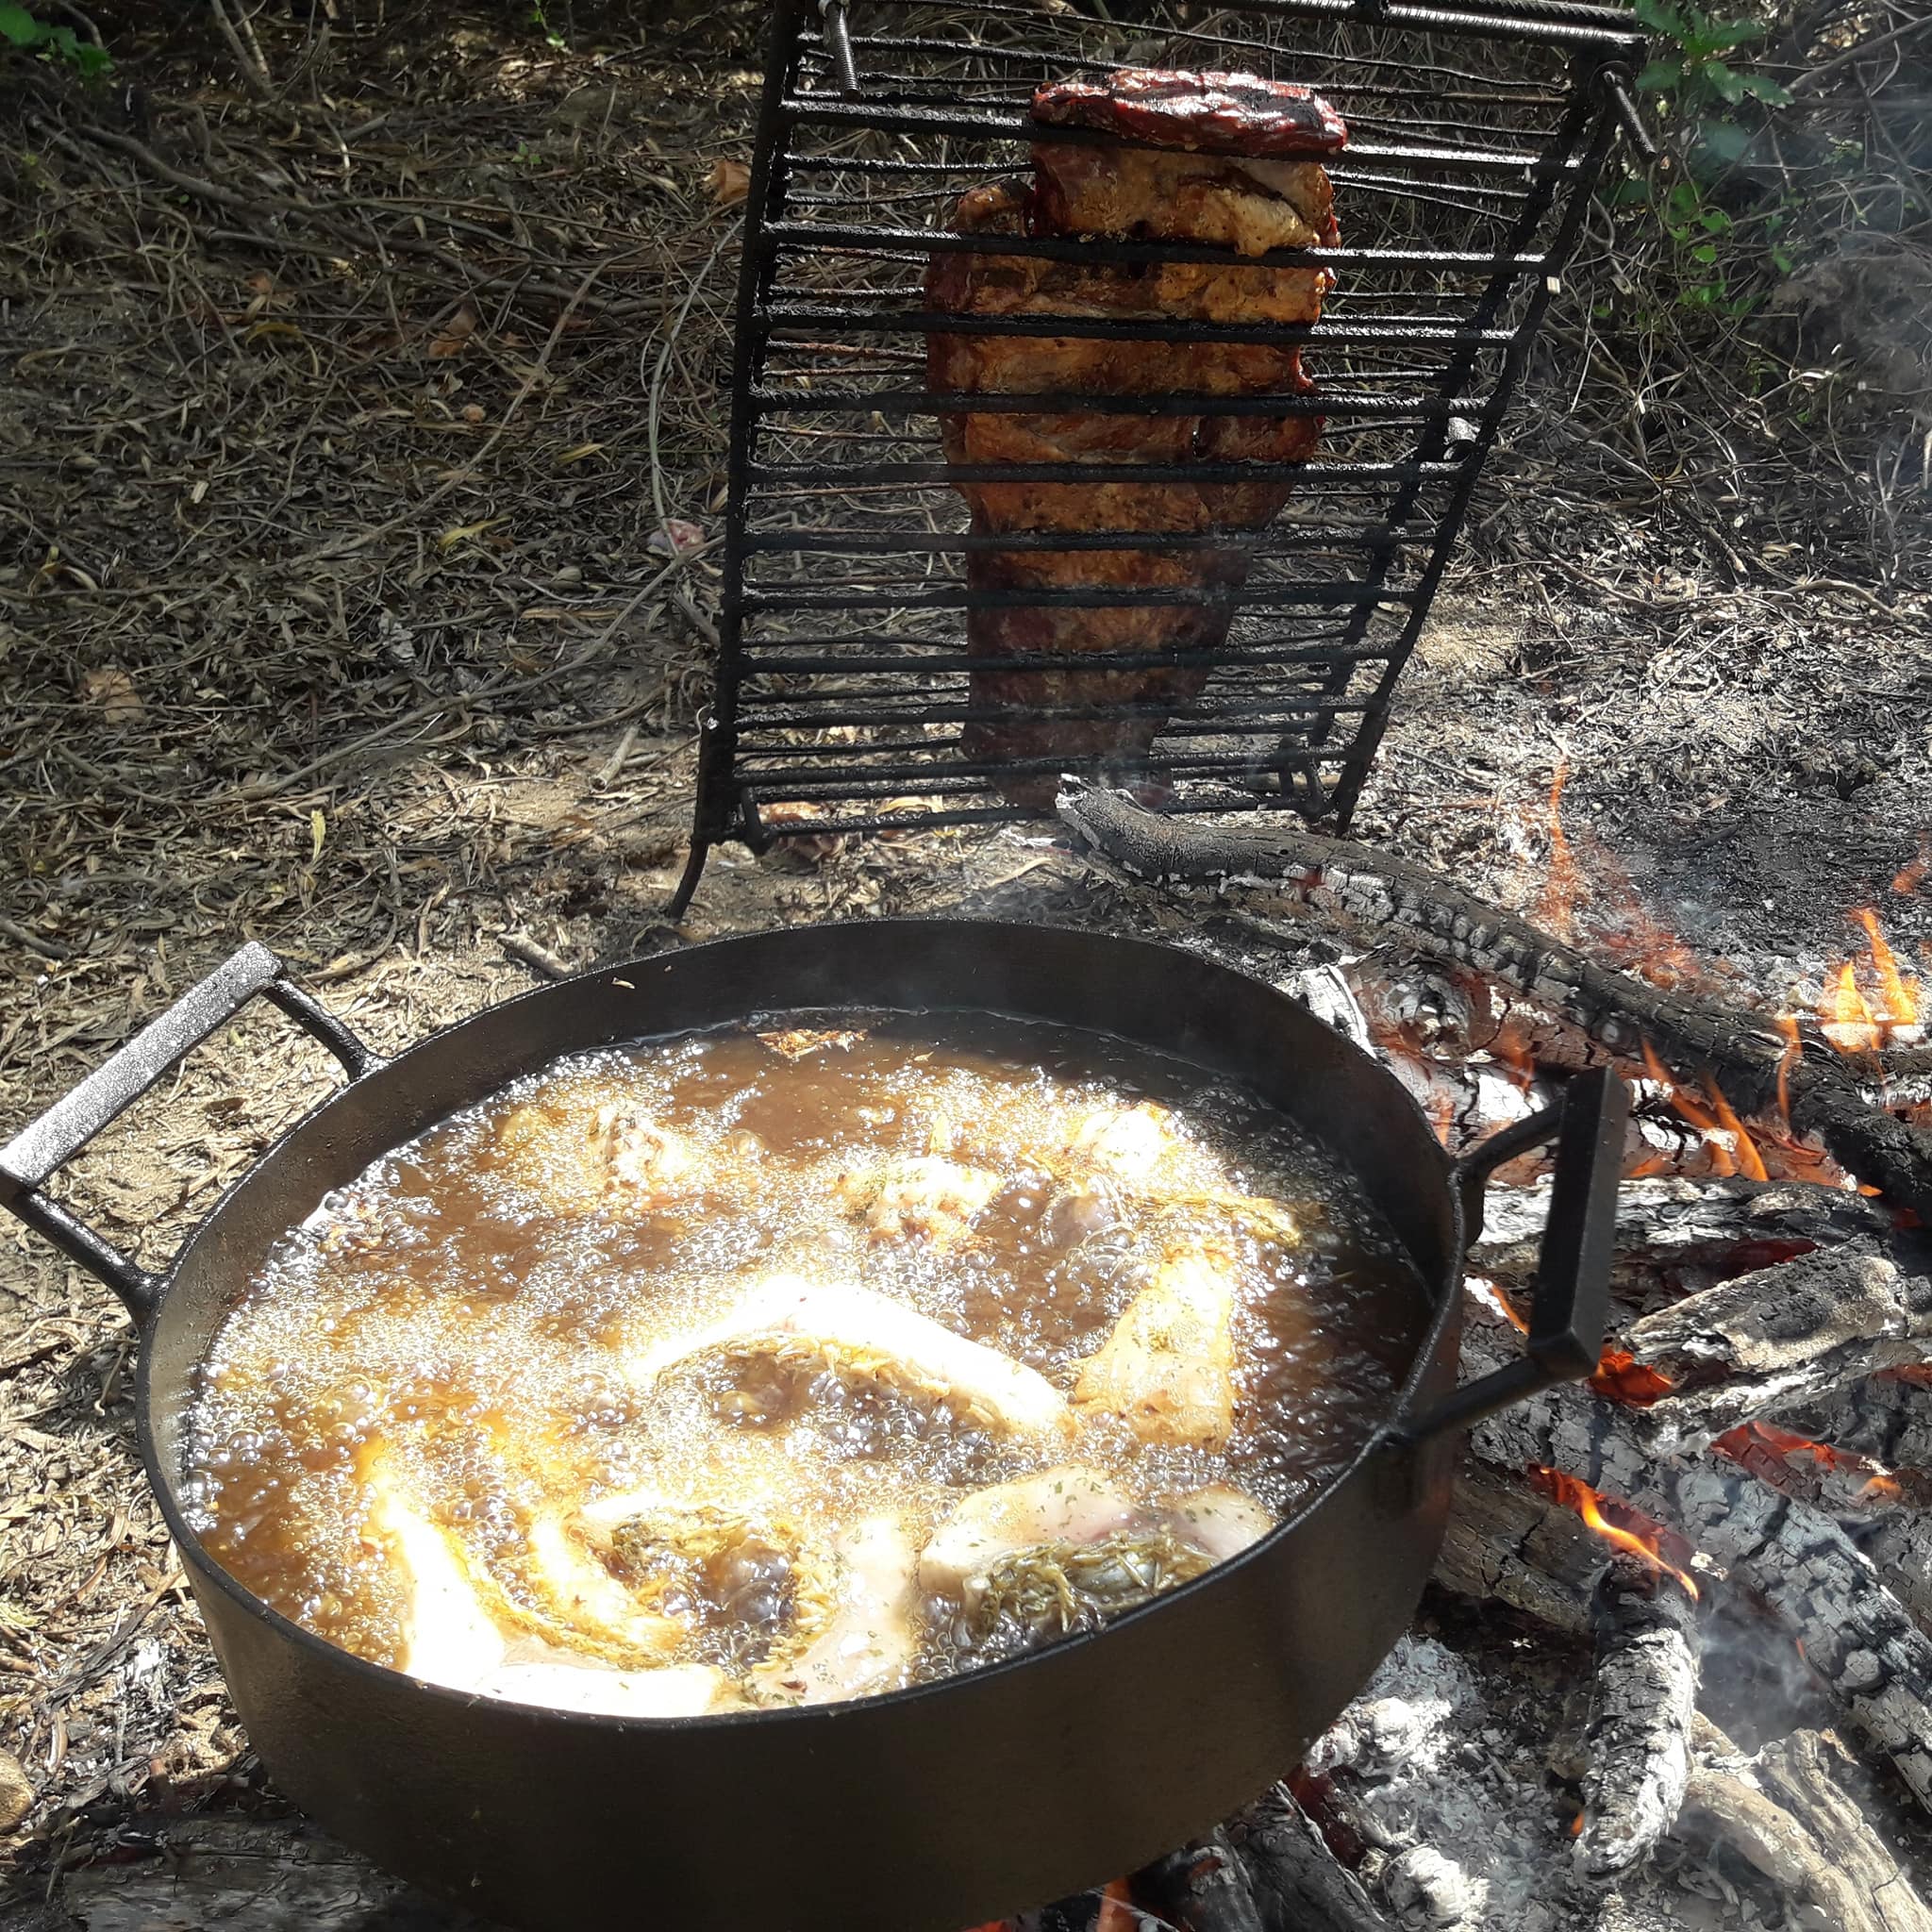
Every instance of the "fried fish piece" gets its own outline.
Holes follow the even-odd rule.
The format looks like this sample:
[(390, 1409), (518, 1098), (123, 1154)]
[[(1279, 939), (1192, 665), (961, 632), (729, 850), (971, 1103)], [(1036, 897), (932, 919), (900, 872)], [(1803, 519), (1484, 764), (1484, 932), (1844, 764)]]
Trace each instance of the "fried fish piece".
[(894, 1512), (881, 1512), (860, 1520), (833, 1540), (829, 1568), (813, 1592), (814, 1613), (802, 1617), (795, 1636), (750, 1674), (754, 1692), (774, 1703), (817, 1704), (882, 1693), (908, 1684), (918, 1643), (916, 1587), (919, 1555), (904, 1518)]
[(880, 1239), (923, 1238), (941, 1247), (951, 1247), (967, 1235), (973, 1222), (1005, 1185), (999, 1174), (931, 1154), (890, 1158), (876, 1166), (841, 1175), (836, 1185), (837, 1194), (849, 1212), (863, 1220), (872, 1235)]
[(1004, 1434), (1070, 1433), (1074, 1421), (1065, 1397), (1037, 1373), (988, 1346), (962, 1338), (905, 1304), (854, 1285), (809, 1282), (798, 1276), (777, 1275), (754, 1290), (715, 1324), (661, 1340), (630, 1357), (625, 1367), (634, 1384), (648, 1385), (672, 1366), (698, 1356), (726, 1350), (736, 1354), (815, 1351), (841, 1376), (873, 1379), (930, 1401), (946, 1401), (959, 1414)]
[(1140, 1439), (1150, 1443), (1220, 1449), (1231, 1439), (1234, 1421), (1234, 1287), (1224, 1262), (1208, 1253), (1183, 1251), (1159, 1264), (1149, 1285), (1128, 1306), (1101, 1349), (1083, 1363), (1074, 1388), (1074, 1406), (1082, 1415), (1109, 1414), (1120, 1417)]

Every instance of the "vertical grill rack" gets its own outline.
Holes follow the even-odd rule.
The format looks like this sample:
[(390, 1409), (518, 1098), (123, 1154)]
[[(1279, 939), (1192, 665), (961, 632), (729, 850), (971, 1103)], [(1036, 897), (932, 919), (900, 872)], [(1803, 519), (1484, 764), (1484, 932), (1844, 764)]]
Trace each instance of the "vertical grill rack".
[[(1643, 45), (1623, 9), (1565, 0), (1435, 7), (1379, 0), (776, 0), (741, 269), (717, 677), (702, 737), (691, 857), (675, 906), (687, 904), (714, 844), (1017, 819), (995, 778), (1081, 759), (999, 762), (966, 751), (964, 726), (992, 714), (968, 691), (967, 610), (995, 604), (1218, 603), (1233, 611), (1220, 644), (1182, 657), (1081, 655), (1081, 670), (1186, 662), (1211, 670), (1197, 697), (1170, 706), (1141, 773), (1180, 811), (1289, 807), (1345, 828), (1509, 395), (1577, 236), (1613, 132), (1636, 127), (1626, 90)], [(1344, 245), (1248, 258), (1268, 266), (1327, 263), (1337, 276), (1320, 321), (1303, 325), (929, 311), (923, 282), (935, 251), (963, 248), (1118, 264), (1244, 258), (1204, 243), (963, 236), (950, 231), (951, 208), (968, 188), (1027, 170), (1032, 142), (1070, 135), (1029, 119), (1038, 85), (1129, 65), (1244, 70), (1315, 87), (1349, 122), (1350, 145), (1328, 163)], [(1198, 537), (1127, 531), (974, 536), (958, 483), (1092, 482), (1124, 471), (1103, 463), (947, 464), (939, 438), (943, 412), (1069, 409), (1322, 415), (1326, 426), (1310, 461), (1138, 464), (1141, 482), (1212, 483), (1292, 475), (1289, 504), (1266, 529)], [(926, 337), (933, 330), (1173, 342), (1175, 395), (949, 396), (927, 390)], [(1199, 548), (1245, 551), (1246, 577), (1233, 589), (968, 590), (964, 560), (974, 549)], [(1304, 345), (1312, 395), (1198, 399), (1185, 391), (1188, 343), (1207, 339)], [(1030, 716), (1125, 717), (1137, 708), (1081, 706)]]

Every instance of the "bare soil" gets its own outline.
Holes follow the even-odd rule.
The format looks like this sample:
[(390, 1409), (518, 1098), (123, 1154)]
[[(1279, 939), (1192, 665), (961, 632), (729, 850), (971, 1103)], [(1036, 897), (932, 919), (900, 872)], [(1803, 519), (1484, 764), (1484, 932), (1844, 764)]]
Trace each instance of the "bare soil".
[[(575, 967), (786, 921), (958, 910), (1187, 934), (1182, 914), (1098, 880), (1039, 827), (884, 839), (813, 861), (722, 850), (682, 926), (662, 917), (683, 859), (713, 572), (651, 547), (666, 514), (718, 530), (737, 213), (712, 184), (714, 164), (749, 158), (756, 8), (563, 8), (554, 46), (522, 8), (407, 8), (329, 40), (262, 21), (277, 98), (256, 102), (202, 19), (95, 10), (118, 65), (91, 92), (21, 60), (0, 65), (0, 1137), (13, 1132), (246, 937), (267, 941), (376, 1048), (387, 1051), (531, 983), (533, 951)], [(1932, 974), (1932, 896), (1892, 886), (1932, 835), (1932, 662), (1925, 588), (1894, 496), (1882, 557), (1864, 484), (1819, 457), (1725, 471), (1725, 432), (1659, 482), (1604, 454), (1615, 401), (1578, 375), (1598, 263), (1585, 263), (1482, 491), (1470, 540), (1410, 674), (1356, 831), (1451, 869), (1477, 891), (1529, 909), (1549, 874), (1551, 784), (1565, 764), (1564, 819), (1604, 919), (1620, 910), (1619, 866), (1659, 921), (1774, 997), (1815, 996), (1827, 960), (1854, 948), (1851, 908), (1877, 905), (1904, 961)], [(230, 1830), (243, 1872), (265, 1841), (313, 1849), (248, 1752), (139, 1469), (130, 1396), (132, 1329), (106, 1291), (22, 1232), (0, 1229), (0, 1740), (24, 1765), (35, 1801), (11, 1837), (13, 1924), (115, 1924), (113, 1871), (151, 1861), (171, 1832)], [(329, 1063), (270, 1012), (251, 1011), (93, 1144), (59, 1192), (114, 1241), (158, 1266), (235, 1175), (332, 1084)], [(455, 1924), (345, 1859), (363, 1924)], [(277, 1891), (246, 1924), (336, 1923)]]

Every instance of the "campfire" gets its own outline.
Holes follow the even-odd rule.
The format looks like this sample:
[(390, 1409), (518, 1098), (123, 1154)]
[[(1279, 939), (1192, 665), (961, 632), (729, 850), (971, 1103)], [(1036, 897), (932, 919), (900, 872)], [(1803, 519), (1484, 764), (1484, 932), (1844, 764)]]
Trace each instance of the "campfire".
[[(1528, 921), (1468, 898), (1442, 877), (1300, 828), (1236, 829), (1163, 819), (1110, 793), (1063, 794), (1060, 812), (1078, 844), (1105, 871), (1184, 897), (1205, 913), (1279, 932), (1290, 918), (1374, 951), (1307, 974), (1298, 991), (1408, 1083), (1453, 1155), (1541, 1106), (1577, 1070), (1608, 1062), (1633, 1082), (1610, 1319), (1599, 1368), (1585, 1385), (1558, 1385), (1472, 1430), (1439, 1583), (1459, 1597), (1509, 1607), (1532, 1624), (1590, 1638), (1594, 1670), (1577, 1759), (1555, 1781), (1568, 1809), (1570, 1904), (1540, 1922), (1554, 1926), (1652, 1923), (1615, 1915), (1615, 1896), (1671, 1835), (1730, 1847), (1794, 1908), (1870, 1928), (1932, 1924), (1897, 1861), (1842, 1788), (1873, 1773), (1907, 1812), (1932, 1808), (1932, 1205), (1922, 986), (1889, 933), (1885, 904), (1850, 907), (1845, 944), (1811, 985), (1755, 988), (1723, 965), (1702, 961), (1644, 908), (1615, 858), (1592, 841), (1566, 837), (1560, 770), (1548, 805), (1548, 873)], [(1084, 1925), (1268, 1924), (1269, 1899), (1299, 1899), (1312, 1924), (1476, 1926), (1519, 1922), (1491, 1900), (1456, 1842), (1452, 1790), (1417, 1778), (1378, 1727), (1424, 1707), (1433, 1686), (1422, 1643), (1257, 1812), (1145, 1877), (1085, 1902)], [(1518, 1158), (1492, 1189), (1471, 1262), (1465, 1377), (1500, 1367), (1522, 1348), (1548, 1180), (1541, 1153)], [(1747, 1757), (1697, 1711), (1704, 1657), (1745, 1629), (1812, 1702), (1813, 1723)], [(1237, 1852), (1259, 1922), (1228, 1908), (1225, 1856)], [(1927, 876), (1924, 851), (1898, 868), (1895, 901), (1919, 891)], [(1394, 1830), (1385, 1814), (1399, 1785), (1407, 1822)]]

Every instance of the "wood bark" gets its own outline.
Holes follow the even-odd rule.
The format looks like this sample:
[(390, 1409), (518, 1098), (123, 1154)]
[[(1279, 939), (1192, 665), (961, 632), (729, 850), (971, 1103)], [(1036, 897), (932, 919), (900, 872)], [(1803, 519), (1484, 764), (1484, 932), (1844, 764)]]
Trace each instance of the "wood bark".
[(1236, 1854), (1224, 1831), (1217, 1830), (1204, 1839), (1158, 1859), (1136, 1872), (1129, 1884), (1133, 1900), (1153, 1911), (1178, 1932), (1264, 1932), (1263, 1923), (1252, 1890), (1247, 1870)]
[(1432, 1579), (1441, 1587), (1471, 1599), (1499, 1601), (1554, 1628), (1579, 1635), (1591, 1630), (1592, 1592), (1606, 1563), (1606, 1548), (1574, 1513), (1518, 1478), (1507, 1480), (1471, 1457), (1456, 1480), (1443, 1543)]
[[(1516, 1470), (1538, 1464), (1565, 1472), (1675, 1530), (1773, 1607), (1802, 1648), (1807, 1662), (1874, 1743), (1890, 1757), (1921, 1803), (1932, 1809), (1932, 1642), (1844, 1529), (1813, 1507), (1777, 1492), (1738, 1467), (1658, 1456), (1629, 1423), (1634, 1412), (1574, 1385), (1559, 1385), (1477, 1424), (1471, 1434), (1476, 1454), (1500, 1467)], [(1518, 1353), (1519, 1339), (1480, 1308), (1472, 1308), (1464, 1361), (1471, 1374), (1499, 1365)]]
[(1578, 1871), (1594, 1881), (1614, 1880), (1643, 1859), (1674, 1824), (1686, 1790), (1700, 1671), (1696, 1602), (1676, 1579), (1622, 1551), (1606, 1566), (1595, 1595), (1595, 1671), (1586, 1742), (1590, 1761), (1584, 1783), (1585, 1823), (1574, 1847)]
[(1517, 917), (1464, 892), (1424, 867), (1353, 842), (1326, 838), (1279, 817), (1264, 826), (1203, 825), (1153, 813), (1116, 794), (1089, 790), (1063, 793), (1059, 816), (1075, 834), (1136, 877), (1153, 884), (1197, 882), (1262, 889), (1287, 907), (1354, 932), (1399, 936), (1418, 951), (1511, 989), (1579, 1027), (1625, 1065), (1638, 1064), (1647, 1043), (1673, 1074), (1696, 1091), (1716, 1084), (1741, 1116), (1762, 1115), (1775, 1108), (1782, 1074), (1796, 1132), (1814, 1132), (1840, 1164), (1932, 1225), (1932, 1134), (1865, 1102), (1857, 1069), (1810, 1028), (1802, 1058), (1788, 1058), (1785, 1041), (1768, 1020), (1666, 992), (1598, 964)]

